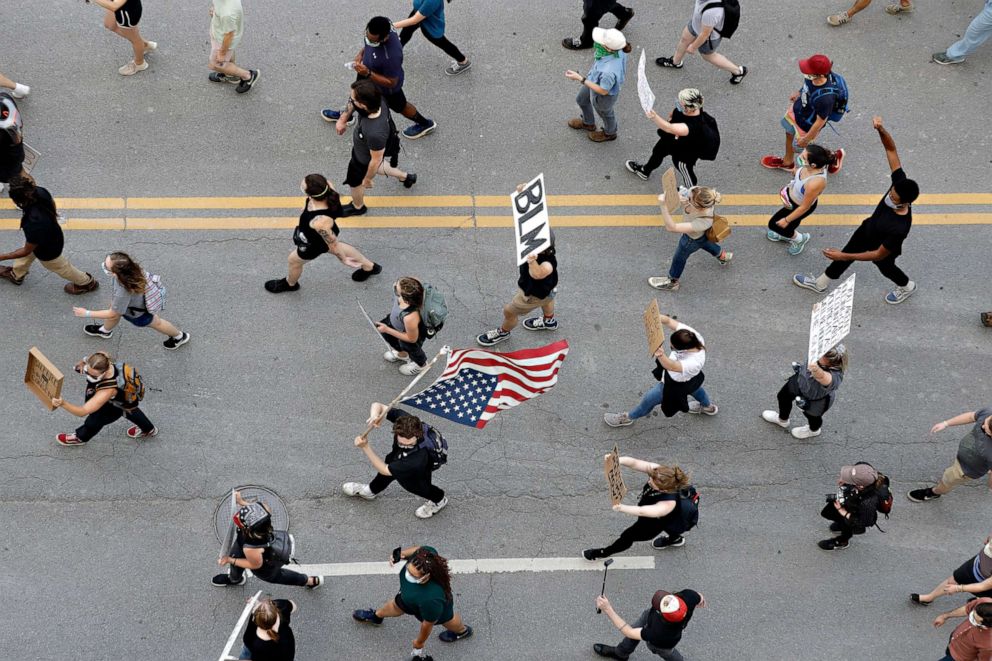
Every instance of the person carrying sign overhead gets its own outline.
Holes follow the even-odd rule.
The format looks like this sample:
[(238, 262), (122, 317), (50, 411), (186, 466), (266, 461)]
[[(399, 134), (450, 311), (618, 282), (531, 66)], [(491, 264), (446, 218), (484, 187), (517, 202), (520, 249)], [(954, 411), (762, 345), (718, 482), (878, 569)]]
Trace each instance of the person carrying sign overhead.
[(654, 277), (647, 278), (651, 287), (664, 291), (677, 291), (680, 286), (680, 279), (688, 259), (694, 252), (703, 249), (717, 259), (721, 266), (729, 265), (734, 253), (725, 249), (710, 239), (708, 231), (713, 227), (715, 208), (721, 199), (720, 193), (709, 187), (693, 186), (684, 197), (680, 195), (680, 200), (684, 213), (684, 222), (675, 223), (665, 203), (665, 194), (660, 194), (659, 199), (662, 216), (666, 230), (681, 235), (670, 265), (668, 276)]

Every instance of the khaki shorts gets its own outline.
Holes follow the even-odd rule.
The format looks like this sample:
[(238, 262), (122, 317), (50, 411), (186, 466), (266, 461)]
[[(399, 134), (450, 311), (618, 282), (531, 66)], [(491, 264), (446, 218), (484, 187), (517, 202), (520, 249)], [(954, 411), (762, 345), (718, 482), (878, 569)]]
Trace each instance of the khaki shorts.
[(968, 483), (979, 478), (972, 478), (965, 475), (959, 462), (956, 458), (952, 465), (945, 470), (939, 483), (949, 490), (961, 485)]
[(540, 308), (554, 301), (555, 294), (554, 290), (547, 298), (540, 299), (532, 296), (525, 295), (522, 290), (518, 290), (508, 307), (512, 313), (518, 316), (524, 315), (538, 308)]

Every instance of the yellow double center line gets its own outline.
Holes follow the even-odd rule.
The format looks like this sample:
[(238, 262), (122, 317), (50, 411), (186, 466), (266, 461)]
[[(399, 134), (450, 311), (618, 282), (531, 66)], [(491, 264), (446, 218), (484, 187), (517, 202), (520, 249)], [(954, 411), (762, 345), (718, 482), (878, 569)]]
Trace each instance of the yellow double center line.
[[(299, 222), (295, 211), (302, 208), (303, 197), (141, 197), (57, 198), (58, 207), (68, 218), (65, 229), (86, 230), (230, 230), (288, 228)], [(365, 201), (370, 211), (369, 215), (339, 220), (340, 226), (350, 228), (500, 228), (513, 226), (508, 195), (440, 195), (436, 196), (368, 196)], [(554, 227), (646, 227), (662, 225), (656, 195), (581, 195), (549, 195), (548, 205), (558, 210), (550, 212)], [(992, 224), (992, 213), (954, 208), (992, 206), (992, 193), (952, 193), (922, 195), (914, 205), (914, 224), (937, 225), (970, 224)], [(860, 223), (878, 202), (882, 195), (821, 195), (819, 202), (820, 210), (804, 221), (804, 225), (855, 225)], [(724, 195), (720, 208), (734, 226), (764, 226), (781, 201), (778, 195)], [(19, 213), (10, 200), (0, 200), (0, 229), (10, 230), (19, 228)], [(849, 207), (848, 213), (825, 213), (822, 207)]]

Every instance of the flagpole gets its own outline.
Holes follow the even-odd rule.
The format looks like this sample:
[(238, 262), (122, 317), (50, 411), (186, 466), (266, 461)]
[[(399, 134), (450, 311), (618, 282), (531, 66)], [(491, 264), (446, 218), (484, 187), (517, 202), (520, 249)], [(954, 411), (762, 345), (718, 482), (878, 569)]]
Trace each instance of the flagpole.
[(360, 436), (365, 439), (369, 433), (385, 418), (387, 413), (420, 381), (439, 359), (443, 355), (449, 354), (451, 350), (449, 346), (445, 345), (432, 360), (428, 362), (406, 388), (387, 405), (381, 416), (368, 425), (366, 429)]

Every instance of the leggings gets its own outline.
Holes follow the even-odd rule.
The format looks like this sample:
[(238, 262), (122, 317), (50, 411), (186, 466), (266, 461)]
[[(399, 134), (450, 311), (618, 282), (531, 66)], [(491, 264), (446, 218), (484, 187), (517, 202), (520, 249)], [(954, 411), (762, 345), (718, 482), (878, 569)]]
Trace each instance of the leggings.
[[(427, 40), (445, 52), (448, 56), (453, 58), (457, 62), (462, 63), (467, 59), (462, 52), (451, 42), (443, 35), (439, 37), (435, 37), (429, 34), (425, 28), (423, 22), (419, 23), (421, 24), (408, 26), (402, 29), (400, 33), (400, 38), (401, 44), (405, 46), (409, 41), (418, 28)], [(411, 18), (416, 13), (416, 9), (410, 14)]]
[[(777, 395), (779, 410), (779, 418), (782, 420), (788, 420), (793, 406), (795, 396), (789, 386), (789, 382), (787, 382), (780, 390)], [(818, 431), (822, 426), (822, 416), (815, 416), (810, 414), (805, 411), (802, 411), (808, 422), (811, 431)]]
[(768, 222), (768, 229), (787, 239), (791, 240), (802, 221), (814, 212), (818, 204), (818, 200), (812, 204), (808, 210), (792, 221), (783, 229), (775, 223), (786, 217), (795, 210), (795, 207), (788, 208), (784, 207), (780, 209), (772, 216)]
[(600, 551), (598, 555), (603, 558), (622, 552), (630, 548), (634, 542), (652, 540), (664, 531), (664, 523), (662, 519), (655, 519), (639, 517), (635, 523), (623, 531), (618, 539)]

